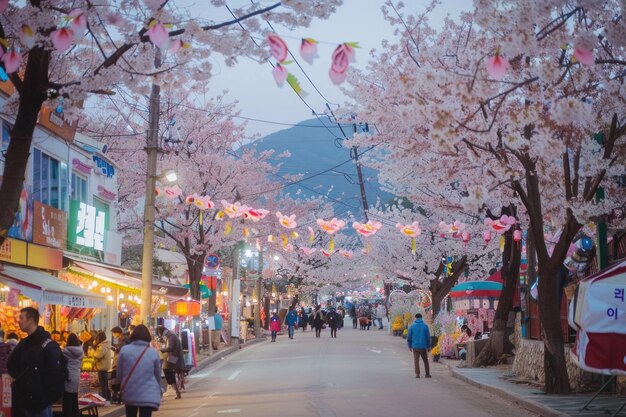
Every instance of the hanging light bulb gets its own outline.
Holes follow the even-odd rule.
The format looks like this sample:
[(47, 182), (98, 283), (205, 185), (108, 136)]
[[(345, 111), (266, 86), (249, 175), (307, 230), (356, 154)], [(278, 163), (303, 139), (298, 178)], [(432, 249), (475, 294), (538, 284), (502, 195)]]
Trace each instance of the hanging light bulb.
[(119, 295), (119, 299), (124, 299), (125, 297), (124, 293), (120, 293)]

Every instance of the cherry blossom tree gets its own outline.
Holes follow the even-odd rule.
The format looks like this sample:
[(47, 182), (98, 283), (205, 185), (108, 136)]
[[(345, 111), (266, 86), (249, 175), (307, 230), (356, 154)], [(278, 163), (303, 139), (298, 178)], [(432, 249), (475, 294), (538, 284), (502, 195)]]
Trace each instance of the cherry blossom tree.
[[(427, 22), (428, 13), (407, 17), (398, 5), (389, 3), (385, 11), (389, 20), (402, 31), (399, 43), (384, 43), (382, 51), (376, 54), (366, 74), (352, 74), (353, 95), (359, 105), (356, 110), (363, 119), (376, 124), (381, 135), (357, 138), (363, 144), (382, 141), (379, 152), (368, 155), (381, 169), (381, 179), (414, 202), (448, 195), (451, 187), (465, 194), (459, 209), (477, 212), (517, 205), (522, 225), (527, 226), (534, 240), (539, 278), (539, 307), (544, 334), (545, 389), (549, 393), (566, 393), (570, 391), (564, 353), (559, 308), (555, 300), (556, 277), (573, 239), (586, 223), (600, 219), (609, 220), (623, 218), (625, 194), (613, 178), (624, 174), (624, 161), (615, 157), (623, 153), (626, 128), (626, 92), (624, 83), (626, 30), (623, 1), (580, 3), (568, 1), (495, 2), (476, 0), (472, 13), (463, 14), (458, 22), (448, 18), (441, 31), (434, 30)], [(558, 237), (553, 244), (544, 237), (545, 230)], [(596, 192), (601, 186), (606, 192), (604, 199), (596, 200)]]
[[(214, 53), (225, 55), (227, 65), (234, 65), (239, 57), (249, 56), (259, 60), (267, 59), (269, 52), (257, 47), (249, 34), (253, 31), (262, 36), (264, 31), (255, 20), (261, 18), (287, 27), (308, 26), (313, 18), (327, 18), (342, 1), (309, 2), (279, 1), (265, 7), (253, 2), (248, 7), (233, 10), (233, 19), (222, 22), (205, 22), (185, 9), (179, 8), (175, 0), (114, 0), (101, 2), (65, 0), (54, 1), (28, 0), (23, 2), (3, 1), (0, 5), (0, 67), (16, 90), (3, 111), (15, 115), (0, 192), (0, 243), (4, 240), (17, 210), (37, 118), (43, 104), (55, 109), (60, 107), (65, 118), (76, 119), (79, 105), (94, 94), (110, 95), (118, 85), (138, 92), (147, 92), (150, 82), (167, 74), (168, 81), (182, 89), (207, 84), (211, 76), (211, 61)], [(217, 9), (225, 5), (223, 1), (213, 0), (210, 7)], [(249, 23), (244, 31), (238, 24), (245, 20)], [(155, 69), (157, 54), (160, 67)]]

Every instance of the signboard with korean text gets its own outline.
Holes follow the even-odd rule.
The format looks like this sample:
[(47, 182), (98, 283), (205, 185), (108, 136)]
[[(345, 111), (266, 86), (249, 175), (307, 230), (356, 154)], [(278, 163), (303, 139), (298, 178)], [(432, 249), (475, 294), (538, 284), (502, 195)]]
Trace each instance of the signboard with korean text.
[(67, 237), (68, 243), (76, 245), (81, 247), (93, 249), (97, 251), (104, 251), (105, 247), (106, 233), (106, 213), (99, 211), (94, 207), (76, 200), (71, 200), (68, 225)]
[(62, 249), (66, 248), (67, 240), (67, 214), (63, 211), (41, 203), (35, 200), (34, 205), (33, 236), (33, 242), (42, 245)]
[(27, 243), (23, 241), (7, 238), (0, 247), (0, 261), (5, 261), (11, 263), (22, 265), (26, 265), (27, 257)]
[(49, 304), (80, 308), (100, 308), (105, 307), (104, 299), (93, 297), (73, 295), (45, 292), (44, 293), (42, 301), (45, 304)]
[(64, 117), (63, 113), (58, 113), (56, 109), (52, 109), (44, 105), (40, 112), (38, 121), (41, 126), (44, 127), (61, 138), (69, 142), (73, 142), (76, 133), (77, 123)]

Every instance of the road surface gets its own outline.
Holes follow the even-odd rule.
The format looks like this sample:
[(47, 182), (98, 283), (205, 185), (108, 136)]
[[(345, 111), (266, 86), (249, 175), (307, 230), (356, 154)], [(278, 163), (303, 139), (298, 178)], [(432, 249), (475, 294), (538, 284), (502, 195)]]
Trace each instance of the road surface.
[(405, 339), (389, 336), (386, 329), (363, 331), (343, 328), (336, 339), (331, 339), (329, 330), (323, 330), (321, 338), (315, 338), (314, 333), (297, 331), (292, 341), (285, 335), (279, 335), (276, 343), (264, 342), (251, 346), (228, 357), (200, 372), (187, 378), (187, 390), (180, 401), (167, 395), (155, 417), (201, 417), (229, 415), (251, 417), (349, 417), (356, 416), (373, 417), (460, 416), (464, 417), (503, 416), (510, 417), (533, 416), (529, 412), (451, 377), (444, 365), (431, 363), (431, 378), (415, 378), (412, 363), (412, 355), (408, 350)]

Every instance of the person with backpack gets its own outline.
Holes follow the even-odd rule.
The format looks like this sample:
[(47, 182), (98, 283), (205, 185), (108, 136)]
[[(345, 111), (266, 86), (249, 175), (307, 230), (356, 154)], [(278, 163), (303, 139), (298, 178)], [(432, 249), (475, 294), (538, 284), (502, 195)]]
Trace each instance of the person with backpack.
[(312, 322), (316, 332), (316, 338), (319, 338), (321, 335), (321, 331), (324, 325), (325, 319), (322, 311), (319, 305), (315, 307), (315, 311)]
[(339, 326), (340, 317), (338, 313), (336, 312), (334, 308), (331, 308), (330, 312), (326, 315), (326, 319), (331, 330), (331, 338), (336, 338), (337, 336), (337, 330)]
[(109, 371), (111, 370), (112, 362), (112, 354), (110, 342), (108, 341), (105, 333), (101, 331), (97, 333), (94, 342), (94, 350), (92, 355), (95, 360), (95, 370), (97, 370), (100, 387), (100, 395), (108, 401), (111, 401), (111, 391), (109, 385)]
[(120, 389), (122, 400), (125, 405), (126, 417), (151, 417), (153, 411), (157, 410), (160, 406), (162, 396), (161, 383), (161, 362), (157, 350), (149, 346), (152, 339), (149, 329), (141, 324), (136, 326), (130, 337), (130, 343), (121, 348), (118, 357), (117, 374), (121, 384)]
[(51, 335), (39, 325), (39, 313), (35, 308), (27, 307), (20, 310), (18, 325), (28, 336), (21, 340), (11, 353), (7, 362), (7, 370), (14, 381), (12, 385), (12, 417), (52, 417), (52, 404), (62, 398), (65, 382), (68, 376), (67, 363), (58, 344), (51, 339)]
[(78, 391), (80, 380), (81, 365), (84, 354), (81, 343), (76, 334), (70, 333), (66, 340), (66, 346), (62, 351), (67, 361), (68, 373), (68, 378), (65, 382), (65, 391), (63, 395), (62, 412), (63, 417), (79, 417)]
[(163, 326), (159, 326), (157, 329), (157, 335), (164, 338), (166, 341), (166, 346), (160, 350), (164, 354), (163, 371), (167, 384), (174, 387), (176, 399), (181, 399), (181, 394), (176, 379), (176, 373), (182, 371), (184, 367), (184, 361), (182, 345), (181, 341), (177, 335)]

